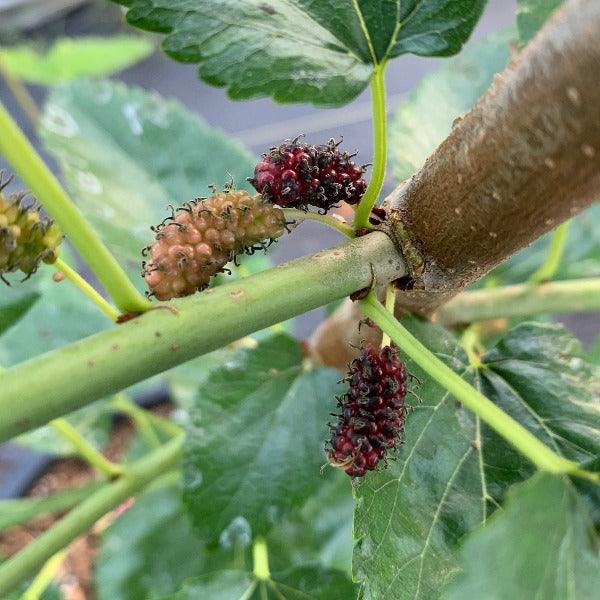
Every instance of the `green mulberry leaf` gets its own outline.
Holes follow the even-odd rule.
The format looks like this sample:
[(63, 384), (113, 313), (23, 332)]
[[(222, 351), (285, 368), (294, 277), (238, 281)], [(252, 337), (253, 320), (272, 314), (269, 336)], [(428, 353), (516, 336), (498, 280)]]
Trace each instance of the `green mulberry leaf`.
[(154, 47), (151, 41), (145, 38), (121, 35), (106, 38), (90, 36), (74, 38), (59, 38), (44, 52), (38, 52), (36, 48), (31, 46), (14, 46), (0, 48), (3, 63), (10, 73), (15, 77), (34, 84), (47, 85), (61, 84), (78, 78), (109, 75), (126, 68), (149, 56), (153, 51)]
[[(356, 491), (355, 534), (357, 541), (354, 558), (355, 577), (362, 585), (363, 598), (394, 600), (438, 597), (460, 568), (457, 554), (462, 538), (485, 523), (503, 501), (508, 487), (533, 475), (535, 468), (501, 438), (430, 379), (424, 372), (408, 361), (408, 370), (424, 383), (415, 391), (420, 400), (413, 400), (414, 410), (408, 415), (404, 442), (389, 468), (372, 474), (359, 481)], [(523, 324), (508, 332), (500, 342), (483, 357), (485, 368), (474, 371), (451, 335), (430, 324), (410, 321), (411, 327), (422, 341), (450, 366), (470, 381), (489, 398), (562, 456), (581, 463), (591, 461), (600, 451), (600, 409), (596, 395), (599, 383), (596, 370), (587, 360), (578, 342), (559, 325)]]
[(327, 479), (319, 473), (325, 459), (323, 445), (326, 438), (328, 414), (334, 409), (339, 373), (332, 369), (317, 368), (306, 362), (299, 344), (288, 336), (281, 334), (260, 342), (256, 348), (243, 348), (227, 359), (224, 365), (211, 373), (199, 390), (187, 428), (188, 435), (184, 444), (184, 498), (197, 526), (207, 541), (228, 544), (233, 537), (244, 537), (248, 544), (254, 535), (266, 533), (285, 512), (300, 507)]
[(162, 46), (168, 55), (181, 62), (198, 63), (199, 75), (209, 84), (227, 87), (230, 97), (241, 99), (268, 95), (280, 102), (309, 102), (319, 105), (340, 105), (354, 98), (367, 86), (375, 65), (405, 53), (427, 56), (446, 56), (458, 52), (480, 17), (486, 0), (317, 0), (200, 0), (191, 4), (185, 0), (117, 0), (128, 7), (127, 20), (136, 27), (167, 34)]
[(510, 490), (505, 506), (484, 528), (468, 537), (461, 553), (464, 570), (445, 597), (449, 600), (484, 598), (488, 600), (512, 600), (516, 598), (542, 598), (546, 600), (562, 600), (568, 598), (582, 600), (595, 598), (600, 588), (600, 557), (597, 538), (585, 506), (567, 479), (539, 472), (530, 480)]
[(565, 0), (517, 0), (517, 24), (519, 35), (519, 42), (523, 45), (530, 41), (550, 16)]

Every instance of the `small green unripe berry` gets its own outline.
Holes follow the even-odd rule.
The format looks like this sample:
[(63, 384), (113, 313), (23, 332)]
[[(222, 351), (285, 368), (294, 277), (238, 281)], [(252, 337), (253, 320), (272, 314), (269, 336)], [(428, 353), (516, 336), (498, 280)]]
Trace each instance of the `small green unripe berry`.
[(52, 220), (45, 217), (40, 213), (40, 208), (33, 202), (28, 204), (24, 203), (25, 193), (15, 194), (7, 197), (2, 194), (3, 185), (0, 179), (0, 278), (7, 283), (4, 275), (11, 272), (20, 271), (26, 275), (25, 279), (34, 274), (41, 262), (52, 263), (57, 259), (57, 249), (63, 238), (62, 232)]

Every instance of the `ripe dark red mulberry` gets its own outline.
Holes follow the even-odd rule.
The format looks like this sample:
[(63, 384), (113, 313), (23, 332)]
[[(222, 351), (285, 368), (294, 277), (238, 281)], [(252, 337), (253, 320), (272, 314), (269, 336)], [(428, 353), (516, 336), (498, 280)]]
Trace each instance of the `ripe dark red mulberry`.
[(40, 213), (40, 208), (33, 202), (26, 205), (23, 201), (27, 194), (21, 193), (6, 197), (2, 194), (2, 190), (8, 182), (2, 183), (2, 175), (0, 172), (0, 278), (7, 283), (3, 274), (19, 270), (28, 277), (35, 273), (41, 262), (51, 263), (56, 260), (58, 247), (62, 241), (63, 235), (58, 226)]
[(287, 140), (282, 144), (263, 155), (263, 159), (255, 168), (254, 178), (249, 180), (256, 189), (260, 193), (268, 200), (283, 207), (291, 207), (306, 210), (309, 205), (316, 207), (323, 212), (342, 201), (352, 204), (357, 204), (365, 192), (367, 185), (363, 177), (366, 167), (356, 165), (347, 152), (339, 152), (338, 145), (332, 138), (327, 145), (312, 145), (299, 143), (297, 138), (291, 141)]
[(349, 389), (344, 395), (338, 398), (338, 423), (330, 425), (332, 435), (326, 445), (330, 465), (343, 469), (350, 477), (362, 477), (370, 470), (374, 470), (389, 450), (395, 448), (399, 442), (404, 426), (407, 410), (405, 402), (407, 374), (404, 364), (400, 360), (395, 346), (386, 346), (381, 349), (369, 344), (362, 349), (360, 356), (352, 361), (346, 380), (349, 384)]
[(208, 198), (198, 199), (179, 208), (159, 226), (152, 228), (156, 233), (156, 242), (145, 249), (144, 253), (150, 252), (151, 259), (143, 263), (143, 275), (152, 294), (160, 301), (189, 295), (207, 286), (212, 276), (219, 272), (240, 252), (251, 253), (266, 246), (282, 235), (285, 229), (285, 218), (281, 209), (266, 202), (259, 196), (252, 197), (245, 191), (226, 190)]

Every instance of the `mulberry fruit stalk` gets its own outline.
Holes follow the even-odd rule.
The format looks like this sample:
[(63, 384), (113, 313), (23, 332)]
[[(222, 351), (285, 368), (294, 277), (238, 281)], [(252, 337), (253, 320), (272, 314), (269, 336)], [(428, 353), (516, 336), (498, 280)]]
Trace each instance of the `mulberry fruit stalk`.
[(5, 283), (9, 282), (3, 277), (6, 273), (20, 271), (26, 275), (25, 280), (35, 272), (41, 262), (52, 263), (57, 259), (57, 250), (63, 238), (60, 228), (50, 219), (42, 215), (39, 207), (35, 202), (25, 203), (26, 193), (13, 194), (7, 197), (1, 193), (9, 182), (2, 183), (0, 174), (0, 277)]
[(254, 176), (248, 181), (268, 200), (283, 207), (307, 210), (309, 205), (314, 206), (324, 213), (341, 201), (351, 204), (358, 204), (368, 185), (363, 178), (367, 166), (358, 166), (351, 160), (352, 155), (338, 150), (339, 144), (332, 139), (327, 145), (312, 145), (300, 143), (297, 138), (293, 141), (288, 140), (263, 155), (263, 160), (256, 166)]
[(226, 190), (206, 198), (198, 199), (185, 204), (159, 225), (152, 228), (156, 233), (156, 242), (145, 249), (144, 254), (150, 253), (149, 261), (143, 263), (144, 277), (152, 295), (160, 301), (192, 294), (208, 285), (212, 276), (218, 273), (239, 253), (250, 253), (263, 248), (282, 235), (285, 229), (285, 218), (282, 210), (264, 201), (260, 195), (252, 197), (246, 191)]
[(399, 358), (395, 346), (386, 346), (380, 349), (370, 344), (362, 348), (360, 356), (352, 360), (346, 380), (349, 385), (347, 392), (338, 399), (338, 423), (330, 424), (331, 435), (326, 445), (328, 461), (331, 465), (342, 469), (351, 477), (362, 477), (370, 470), (375, 469), (381, 460), (385, 458), (388, 451), (396, 447), (403, 431), (407, 410), (405, 402), (407, 375), (405, 367)]

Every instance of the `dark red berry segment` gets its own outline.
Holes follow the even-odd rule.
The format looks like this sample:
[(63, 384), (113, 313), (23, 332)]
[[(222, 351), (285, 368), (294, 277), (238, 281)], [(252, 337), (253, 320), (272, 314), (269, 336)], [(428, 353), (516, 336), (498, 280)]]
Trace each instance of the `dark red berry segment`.
[(352, 156), (338, 149), (339, 144), (332, 139), (327, 145), (312, 145), (299, 143), (298, 139), (291, 141), (287, 141), (263, 155), (263, 159), (255, 168), (254, 178), (249, 180), (259, 193), (269, 201), (284, 207), (306, 209), (310, 205), (327, 212), (331, 207), (343, 201), (352, 204), (357, 204), (365, 192), (367, 185), (363, 177), (366, 167), (357, 165), (351, 160)]
[(225, 265), (241, 252), (251, 253), (255, 250), (264, 247), (284, 233), (285, 219), (282, 210), (265, 201), (259, 196), (252, 197), (245, 191), (224, 190), (224, 192), (188, 203), (157, 227), (152, 228), (156, 233), (156, 242), (144, 250), (150, 253), (150, 259), (143, 264), (144, 271), (143, 275), (152, 294), (160, 301), (189, 295), (207, 286), (212, 276), (224, 269)]
[(331, 436), (326, 445), (329, 463), (333, 466), (344, 469), (350, 477), (363, 477), (367, 471), (375, 469), (388, 450), (395, 448), (399, 441), (399, 437), (403, 430), (407, 409), (405, 403), (407, 372), (394, 346), (387, 346), (381, 349), (369, 344), (362, 349), (360, 356), (352, 361), (346, 380), (349, 384), (349, 390), (338, 399), (339, 415), (337, 424), (331, 426)]

